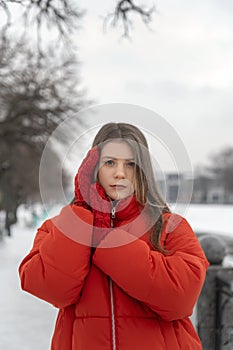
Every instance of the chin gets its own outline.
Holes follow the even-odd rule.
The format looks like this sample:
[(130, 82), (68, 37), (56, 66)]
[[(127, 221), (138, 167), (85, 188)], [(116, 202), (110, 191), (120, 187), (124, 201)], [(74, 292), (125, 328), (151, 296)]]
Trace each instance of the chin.
[(133, 195), (133, 192), (129, 191), (115, 192), (117, 191), (109, 191), (109, 193), (106, 192), (109, 197), (113, 200), (119, 200), (124, 199), (128, 197)]
[(117, 194), (114, 199), (117, 200), (119, 200), (127, 198), (131, 196), (133, 194), (128, 193), (126, 194)]
[(125, 194), (125, 196), (121, 194), (115, 193), (107, 193), (108, 196), (113, 200), (119, 200), (127, 197)]

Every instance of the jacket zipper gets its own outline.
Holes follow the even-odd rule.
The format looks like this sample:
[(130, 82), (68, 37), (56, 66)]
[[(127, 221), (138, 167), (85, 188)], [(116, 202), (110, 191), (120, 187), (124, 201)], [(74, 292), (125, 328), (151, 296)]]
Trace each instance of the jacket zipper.
[[(113, 350), (116, 350), (116, 337), (115, 320), (115, 314), (114, 299), (113, 286), (113, 282), (111, 278), (109, 277), (110, 298), (111, 310), (111, 317), (112, 335), (112, 346)], [(115, 217), (116, 209), (116, 205), (112, 207), (111, 214), (111, 227), (114, 227), (114, 223), (113, 220)]]
[(111, 323), (112, 329), (112, 346), (113, 350), (116, 350), (116, 339), (115, 322), (115, 313), (114, 302), (113, 285), (112, 279), (110, 277), (109, 282), (110, 293), (111, 311)]
[(114, 223), (113, 220), (115, 217), (116, 212), (116, 208), (117, 204), (116, 205), (112, 207), (111, 212), (111, 227), (114, 227)]

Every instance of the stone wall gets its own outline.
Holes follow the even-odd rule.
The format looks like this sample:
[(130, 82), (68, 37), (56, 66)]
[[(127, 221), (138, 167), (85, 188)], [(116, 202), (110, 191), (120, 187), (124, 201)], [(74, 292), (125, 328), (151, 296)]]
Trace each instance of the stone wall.
[[(199, 238), (201, 244), (210, 263), (210, 267), (207, 271), (206, 279), (202, 291), (198, 300), (196, 309), (197, 315), (197, 329), (203, 346), (203, 350), (233, 350), (233, 268), (225, 266), (222, 264), (227, 253), (229, 253), (229, 246), (222, 237), (208, 234), (209, 235), (201, 235)], [(232, 239), (231, 244), (233, 243)]]

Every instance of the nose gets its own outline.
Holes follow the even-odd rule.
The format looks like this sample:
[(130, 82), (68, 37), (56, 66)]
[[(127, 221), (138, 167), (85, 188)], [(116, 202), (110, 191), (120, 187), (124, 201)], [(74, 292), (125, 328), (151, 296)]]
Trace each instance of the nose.
[(115, 173), (114, 174), (115, 178), (120, 179), (124, 179), (126, 177), (124, 165), (120, 163), (118, 163), (115, 169)]

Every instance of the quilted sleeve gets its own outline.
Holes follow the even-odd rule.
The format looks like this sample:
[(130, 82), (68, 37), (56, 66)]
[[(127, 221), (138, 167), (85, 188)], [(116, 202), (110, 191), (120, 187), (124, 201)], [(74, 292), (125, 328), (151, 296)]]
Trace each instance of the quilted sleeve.
[(90, 246), (92, 231), (92, 214), (86, 209), (72, 205), (64, 207), (59, 215), (52, 219), (45, 221), (43, 225), (38, 229), (32, 249), (28, 255), (24, 258), (19, 267), (19, 271), (22, 289), (60, 308), (65, 307), (77, 301), (80, 295), (84, 282), (89, 270), (90, 262)]
[[(139, 239), (135, 239), (128, 243), (117, 247), (109, 248), (105, 246), (114, 246), (118, 242), (124, 242), (125, 237), (130, 234), (120, 228), (112, 230), (96, 250), (92, 261), (104, 272), (111, 277), (113, 281), (132, 297), (144, 303), (165, 320), (172, 320), (184, 318), (192, 314), (192, 310), (201, 290), (203, 284), (208, 263), (197, 238), (189, 225), (185, 219), (181, 218), (173, 231), (169, 233), (167, 237), (166, 248), (169, 252), (167, 256), (157, 251), (152, 251), (147, 243)], [(101, 244), (106, 247), (101, 249)]]

